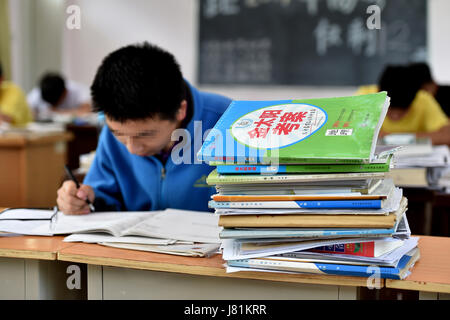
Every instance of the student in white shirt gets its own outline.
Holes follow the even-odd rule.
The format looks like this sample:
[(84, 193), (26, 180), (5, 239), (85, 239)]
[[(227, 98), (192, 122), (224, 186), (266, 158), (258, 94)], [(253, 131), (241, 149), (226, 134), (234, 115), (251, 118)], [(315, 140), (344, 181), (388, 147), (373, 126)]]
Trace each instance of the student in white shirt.
[(39, 83), (39, 87), (34, 88), (27, 96), (27, 100), (32, 110), (35, 120), (45, 120), (51, 118), (52, 113), (80, 115), (91, 112), (91, 106), (89, 89), (83, 85), (72, 81), (65, 81), (63, 77), (56, 73), (46, 73), (41, 79)]

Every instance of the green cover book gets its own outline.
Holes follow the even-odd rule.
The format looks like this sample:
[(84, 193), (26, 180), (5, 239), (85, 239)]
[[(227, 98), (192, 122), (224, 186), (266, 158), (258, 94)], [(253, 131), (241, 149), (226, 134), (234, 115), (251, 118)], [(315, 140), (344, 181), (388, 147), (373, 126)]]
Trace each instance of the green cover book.
[(392, 155), (390, 155), (387, 159), (385, 163), (339, 164), (303, 164), (281, 165), (217, 165), (217, 171), (220, 174), (268, 174), (291, 173), (336, 173), (359, 172), (389, 172)]
[(262, 101), (233, 101), (214, 127), (209, 133), (197, 155), (198, 159), (202, 161), (220, 163), (282, 164), (297, 163), (372, 163), (375, 159), (374, 152), (379, 131), (386, 115), (389, 104), (389, 98), (386, 92), (347, 97), (294, 100)]
[(218, 174), (217, 169), (214, 169), (208, 176), (206, 180), (208, 185), (238, 184), (261, 183), (280, 183), (284, 184), (288, 183), (307, 182), (329, 181), (338, 180), (336, 181), (349, 180), (378, 179), (385, 178), (386, 174), (382, 172), (345, 173), (333, 173), (301, 174), (280, 174), (270, 175), (254, 174), (224, 175)]

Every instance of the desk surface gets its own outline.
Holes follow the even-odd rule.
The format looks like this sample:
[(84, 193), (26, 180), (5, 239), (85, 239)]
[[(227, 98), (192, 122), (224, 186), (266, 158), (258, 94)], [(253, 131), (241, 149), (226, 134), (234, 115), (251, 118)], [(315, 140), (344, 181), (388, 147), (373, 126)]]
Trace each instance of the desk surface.
[(60, 141), (69, 141), (73, 139), (73, 134), (69, 132), (60, 132), (62, 133), (42, 134), (35, 134), (31, 133), (25, 134), (15, 133), (0, 135), (0, 147), (23, 147), (27, 145), (46, 144), (54, 143)]
[(412, 274), (404, 280), (386, 280), (386, 287), (390, 288), (423, 291), (445, 293), (450, 293), (450, 237), (440, 237), (420, 236), (419, 245), (421, 257), (412, 270)]
[(57, 252), (63, 249), (75, 245), (72, 243), (63, 242), (64, 237), (60, 236), (49, 237), (41, 236), (0, 236), (0, 257), (36, 259), (45, 260), (57, 260)]
[[(0, 237), (0, 257), (39, 259), (46, 260), (57, 260), (107, 266), (200, 275), (264, 280), (301, 283), (350, 286), (367, 286), (366, 278), (323, 275), (289, 274), (262, 272), (250, 272), (226, 273), (221, 256), (217, 255), (210, 258), (196, 258), (129, 250), (107, 247), (95, 244), (73, 243), (65, 243), (62, 236), (47, 237), (33, 236), (16, 236)], [(390, 280), (382, 281), (381, 285), (390, 288), (446, 293), (450, 293), (450, 256), (448, 248), (450, 247), (450, 238), (421, 236), (419, 242), (421, 257), (414, 267), (411, 275), (404, 280)]]

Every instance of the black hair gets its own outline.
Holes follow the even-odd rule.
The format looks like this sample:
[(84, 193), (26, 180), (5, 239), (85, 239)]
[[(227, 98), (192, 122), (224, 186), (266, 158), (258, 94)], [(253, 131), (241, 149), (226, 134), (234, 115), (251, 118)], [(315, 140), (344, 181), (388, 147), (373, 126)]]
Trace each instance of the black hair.
[(421, 86), (425, 84), (434, 82), (433, 78), (432, 77), (430, 69), (427, 63), (421, 62), (420, 63), (416, 63), (410, 64), (409, 69), (410, 67), (413, 76), (418, 82), (420, 87)]
[(42, 99), (52, 105), (56, 105), (66, 90), (65, 81), (62, 76), (57, 73), (47, 73), (40, 79), (40, 87)]
[(2, 66), (0, 61), (0, 79), (3, 75), (3, 71)]
[(180, 68), (173, 55), (154, 45), (145, 42), (141, 44), (125, 46), (111, 53), (105, 57), (97, 71), (91, 89), (94, 111), (103, 113), (115, 121), (123, 122), (127, 120), (137, 120), (151, 118), (156, 116), (164, 120), (171, 120), (175, 118), (181, 102), (186, 96), (185, 85)]
[(417, 93), (420, 87), (413, 77), (411, 70), (408, 66), (400, 65), (388, 65), (383, 72), (378, 83), (380, 91), (387, 91), (390, 98), (390, 103), (391, 107), (405, 109), (409, 108)]

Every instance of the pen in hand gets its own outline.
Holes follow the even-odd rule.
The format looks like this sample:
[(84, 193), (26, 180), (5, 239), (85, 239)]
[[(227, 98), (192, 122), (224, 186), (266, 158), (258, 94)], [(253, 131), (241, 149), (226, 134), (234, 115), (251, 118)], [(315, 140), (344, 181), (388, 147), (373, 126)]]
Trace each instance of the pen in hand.
[[(67, 165), (64, 166), (64, 167), (67, 174), (72, 181), (75, 182), (76, 186), (77, 189), (81, 188), (80, 187), (78, 180), (75, 177)], [(86, 203), (88, 204), (91, 211), (91, 212), (95, 212), (95, 208), (88, 198), (85, 199)]]

